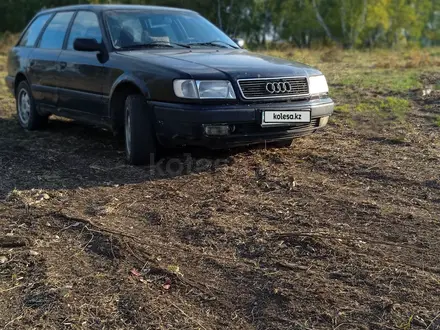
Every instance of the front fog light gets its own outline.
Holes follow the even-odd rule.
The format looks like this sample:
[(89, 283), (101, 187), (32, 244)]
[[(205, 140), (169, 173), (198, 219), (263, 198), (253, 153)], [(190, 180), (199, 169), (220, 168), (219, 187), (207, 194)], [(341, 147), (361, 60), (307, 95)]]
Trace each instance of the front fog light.
[(224, 124), (222, 125), (204, 125), (204, 133), (209, 136), (222, 136), (229, 135), (230, 131), (230, 129), (229, 125)]
[(327, 117), (321, 117), (319, 121), (319, 127), (323, 127), (327, 125), (329, 120), (329, 116), (325, 116)]

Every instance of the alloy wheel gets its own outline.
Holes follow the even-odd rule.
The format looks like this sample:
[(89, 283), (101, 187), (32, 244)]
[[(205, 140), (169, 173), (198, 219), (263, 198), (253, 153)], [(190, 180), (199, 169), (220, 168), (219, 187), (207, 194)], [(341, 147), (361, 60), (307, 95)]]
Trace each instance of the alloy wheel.
[(130, 156), (131, 152), (131, 117), (129, 109), (127, 107), (126, 111), (125, 122), (125, 139), (127, 156)]
[(26, 89), (21, 89), (18, 95), (17, 102), (18, 100), (18, 114), (20, 118), (20, 121), (25, 125), (27, 125), (29, 121), (31, 110), (31, 103), (30, 98), (28, 93)]

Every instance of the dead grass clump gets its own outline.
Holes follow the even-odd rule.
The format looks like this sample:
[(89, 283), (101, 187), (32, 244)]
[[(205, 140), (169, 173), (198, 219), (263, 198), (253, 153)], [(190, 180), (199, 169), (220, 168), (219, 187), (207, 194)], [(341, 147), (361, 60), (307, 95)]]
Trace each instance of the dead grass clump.
[(9, 50), (14, 45), (17, 40), (19, 36), (18, 34), (13, 34), (9, 32), (5, 32), (0, 38), (0, 54), (6, 54)]
[(402, 61), (401, 60), (401, 58), (398, 54), (392, 53), (388, 53), (390, 54), (380, 54), (379, 58), (373, 67), (377, 68), (388, 69), (398, 68), (402, 66), (402, 64), (398, 62)]
[(323, 53), (320, 58), (322, 62), (339, 63), (343, 61), (344, 57), (344, 51), (339, 48), (331, 48)]
[(428, 67), (436, 66), (440, 66), (440, 59), (432, 55), (428, 52), (423, 50), (413, 50), (408, 53), (397, 53), (393, 52), (383, 53), (376, 62), (375, 65), (376, 68), (393, 69), (406, 69)]
[(433, 64), (433, 60), (430, 55), (429, 53), (423, 51), (417, 50), (415, 51), (411, 51), (406, 57), (405, 69), (406, 68), (417, 68), (421, 67), (430, 66)]
[(377, 57), (374, 66), (375, 68), (392, 69), (406, 69), (428, 67), (436, 66), (440, 66), (440, 59), (435, 56), (433, 56), (428, 52), (424, 50), (412, 50), (407, 53), (403, 52), (378, 51), (371, 56)]

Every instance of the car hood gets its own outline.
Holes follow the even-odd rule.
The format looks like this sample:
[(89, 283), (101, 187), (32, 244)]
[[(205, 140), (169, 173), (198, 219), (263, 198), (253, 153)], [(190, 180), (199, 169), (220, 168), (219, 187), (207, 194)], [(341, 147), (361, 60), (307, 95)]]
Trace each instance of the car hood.
[(212, 74), (214, 70), (220, 72), (233, 79), (254, 78), (288, 77), (297, 76), (307, 76), (320, 74), (320, 71), (304, 64), (254, 53), (245, 50), (215, 49), (199, 49), (183, 50), (179, 49), (165, 50), (162, 49), (158, 50), (148, 50), (130, 51), (118, 52), (122, 55), (133, 57), (144, 62), (184, 72), (196, 78), (208, 74)]

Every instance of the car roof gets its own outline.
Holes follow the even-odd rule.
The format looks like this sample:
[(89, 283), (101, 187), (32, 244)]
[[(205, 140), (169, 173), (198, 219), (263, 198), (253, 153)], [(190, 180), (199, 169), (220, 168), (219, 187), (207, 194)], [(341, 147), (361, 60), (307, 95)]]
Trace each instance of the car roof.
[(190, 12), (194, 13), (194, 11), (186, 9), (160, 6), (133, 5), (73, 5), (71, 6), (66, 6), (53, 8), (49, 9), (45, 9), (41, 10), (38, 14), (70, 10), (89, 10), (97, 12), (100, 12), (112, 10), (122, 10), (126, 9), (133, 10), (163, 11), (176, 12)]

